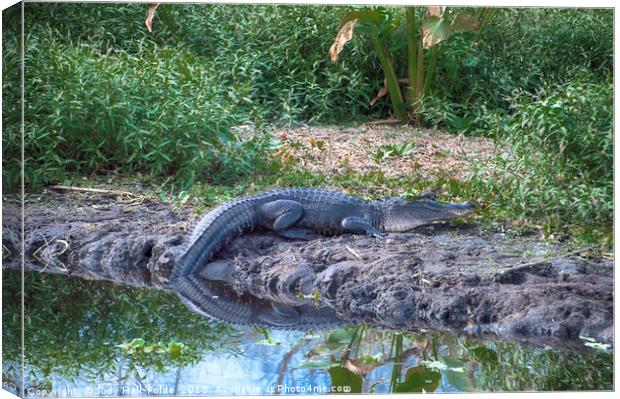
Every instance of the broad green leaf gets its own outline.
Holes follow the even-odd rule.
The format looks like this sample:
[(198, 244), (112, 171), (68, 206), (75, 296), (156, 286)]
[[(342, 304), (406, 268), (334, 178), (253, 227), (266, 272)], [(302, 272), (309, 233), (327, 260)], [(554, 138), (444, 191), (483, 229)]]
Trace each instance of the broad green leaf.
[(328, 369), (335, 366), (337, 366), (341, 363), (327, 360), (318, 360), (316, 361), (309, 361), (304, 363), (299, 366), (299, 368), (306, 369)]
[(336, 329), (331, 331), (327, 339), (327, 342), (338, 343), (349, 343), (353, 337), (355, 332), (355, 328), (345, 328), (341, 329)]
[(442, 18), (435, 16), (428, 16), (422, 21), (423, 41), (424, 48), (430, 48), (439, 43), (445, 40), (449, 37), (451, 30), (450, 24)]
[(348, 22), (354, 20), (358, 20), (361, 22), (373, 24), (379, 24), (384, 22), (385, 16), (378, 10), (373, 10), (365, 9), (363, 10), (357, 10), (348, 12), (344, 14), (340, 21), (340, 25), (341, 27)]
[(498, 361), (498, 357), (497, 353), (493, 350), (483, 346), (480, 346), (475, 348), (468, 351), (472, 358), (477, 361), (477, 362), (487, 366), (492, 365), (497, 365)]
[(331, 377), (332, 384), (336, 389), (336, 393), (361, 393), (362, 385), (362, 377), (357, 375), (343, 367), (339, 366), (328, 369)]
[(457, 15), (451, 24), (451, 30), (454, 32), (466, 32), (473, 31), (479, 28), (480, 22), (476, 17), (469, 13), (464, 12)]
[(135, 348), (139, 348), (141, 347), (145, 344), (145, 340), (141, 338), (137, 338), (133, 340), (132, 340), (130, 344), (131, 346)]
[(168, 348), (168, 353), (170, 357), (170, 359), (175, 359), (181, 356), (183, 347), (181, 344), (170, 342)]
[(434, 392), (440, 384), (441, 374), (422, 365), (414, 367), (407, 369), (405, 381), (399, 384), (396, 384), (394, 388), (394, 392)]

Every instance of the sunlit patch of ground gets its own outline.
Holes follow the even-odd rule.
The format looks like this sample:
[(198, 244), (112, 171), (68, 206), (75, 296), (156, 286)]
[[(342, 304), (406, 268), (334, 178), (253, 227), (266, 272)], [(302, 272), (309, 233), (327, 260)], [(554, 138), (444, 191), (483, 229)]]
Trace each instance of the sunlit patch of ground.
[(425, 179), (445, 177), (463, 180), (473, 171), (473, 164), (477, 161), (489, 160), (494, 151), (494, 145), (491, 139), (480, 137), (468, 137), (461, 135), (452, 135), (440, 132), (407, 126), (401, 127), (385, 126), (329, 127), (304, 127), (275, 131), (274, 135), (280, 139), (283, 145), (279, 150), (284, 162), (297, 162), (305, 169), (318, 172), (339, 174), (349, 172), (360, 173), (381, 172), (387, 177), (397, 177), (407, 175), (413, 175)]

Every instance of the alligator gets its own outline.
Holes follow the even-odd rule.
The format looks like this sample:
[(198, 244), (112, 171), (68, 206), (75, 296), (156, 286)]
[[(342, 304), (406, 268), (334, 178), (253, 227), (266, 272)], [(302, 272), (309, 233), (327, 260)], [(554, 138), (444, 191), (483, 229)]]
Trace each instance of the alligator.
[[(443, 203), (428, 195), (411, 200), (392, 198), (376, 201), (368, 201), (361, 198), (327, 190), (307, 188), (286, 188), (266, 192), (228, 202), (207, 213), (194, 228), (186, 244), (185, 250), (172, 272), (171, 287), (186, 305), (197, 312), (219, 320), (238, 325), (257, 325), (276, 328), (307, 328), (330, 327), (344, 322), (330, 307), (317, 307), (308, 302), (296, 305), (278, 303), (254, 297), (246, 293), (239, 296), (227, 288), (226, 278), (215, 278), (207, 266), (219, 249), (240, 235), (255, 230), (272, 230), (285, 238), (306, 240), (314, 238), (317, 234), (332, 235), (347, 233), (366, 234), (372, 237), (382, 237), (389, 232), (405, 232), (425, 224), (461, 217), (470, 213), (475, 207), (471, 202)], [(216, 274), (226, 274), (221, 269)], [(290, 284), (300, 284), (299, 280)]]

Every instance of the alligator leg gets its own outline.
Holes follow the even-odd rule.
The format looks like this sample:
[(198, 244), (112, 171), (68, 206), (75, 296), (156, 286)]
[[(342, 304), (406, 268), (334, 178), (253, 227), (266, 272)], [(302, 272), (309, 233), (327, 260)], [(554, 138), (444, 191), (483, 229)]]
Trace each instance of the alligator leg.
[(302, 228), (288, 228), (290, 229), (278, 230), (277, 229), (277, 233), (283, 237), (291, 239), (295, 239), (304, 240), (308, 241), (319, 237), (319, 235), (308, 229)]
[(381, 232), (371, 225), (367, 220), (357, 217), (348, 217), (343, 219), (341, 223), (344, 228), (349, 231), (355, 233), (360, 233), (366, 234), (372, 237), (382, 237), (387, 234)]
[(284, 237), (292, 239), (298, 239), (309, 240), (317, 237), (310, 230), (301, 228), (294, 228), (295, 224), (300, 220), (304, 212), (302, 204), (298, 202), (290, 200), (277, 200), (263, 205), (261, 210), (264, 216), (268, 218), (275, 219), (273, 223), (273, 229), (279, 234)]

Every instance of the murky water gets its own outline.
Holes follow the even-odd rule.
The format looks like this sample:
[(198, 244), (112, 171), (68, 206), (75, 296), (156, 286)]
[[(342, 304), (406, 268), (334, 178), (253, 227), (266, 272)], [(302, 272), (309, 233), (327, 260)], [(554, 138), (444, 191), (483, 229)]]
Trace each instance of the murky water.
[[(237, 329), (203, 318), (188, 311), (173, 294), (154, 290), (130, 289), (110, 284), (28, 272), (26, 280), (25, 334), (26, 338), (25, 395), (33, 397), (199, 395), (297, 394), (343, 392), (357, 393), (418, 392), (568, 390), (609, 390), (613, 388), (613, 360), (610, 351), (592, 350), (580, 352), (530, 347), (513, 343), (486, 341), (429, 332), (415, 334), (381, 330), (366, 325), (328, 331), (273, 331), (251, 328)], [(3, 283), (3, 388), (15, 392), (19, 389), (19, 274), (4, 270)]]

